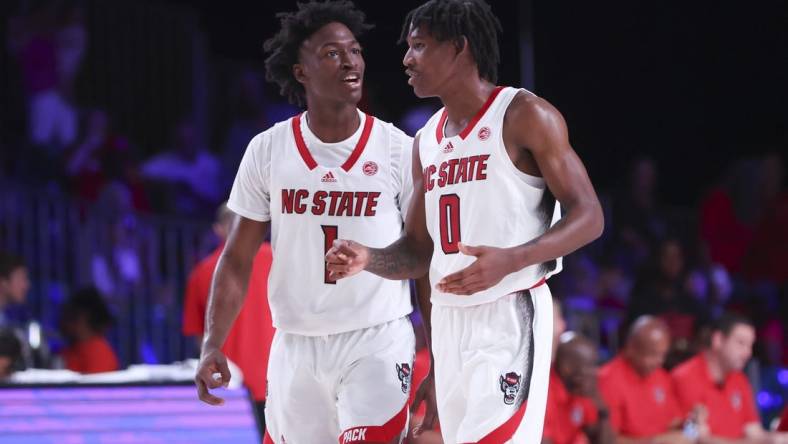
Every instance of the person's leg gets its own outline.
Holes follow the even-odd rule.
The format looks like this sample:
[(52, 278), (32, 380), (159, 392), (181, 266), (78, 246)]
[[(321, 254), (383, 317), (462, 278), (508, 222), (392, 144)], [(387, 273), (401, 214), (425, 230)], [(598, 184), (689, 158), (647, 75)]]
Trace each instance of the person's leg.
[(277, 444), (336, 444), (336, 437), (338, 433), (336, 408), (333, 387), (328, 386), (322, 375), (318, 374), (320, 357), (317, 351), (317, 343), (323, 339), (283, 333), (277, 331), (271, 347), (268, 372), (268, 385), (265, 412), (268, 439)]
[(415, 342), (412, 325), (406, 317), (385, 324), (339, 335), (337, 339), (337, 354), (344, 356), (337, 388), (337, 407), (340, 432), (337, 437), (340, 443), (399, 443), (406, 434), (408, 417), (408, 399), (411, 387)]
[(457, 443), (456, 434), (463, 417), (465, 416), (466, 401), (464, 386), (464, 381), (461, 376), (463, 366), (460, 350), (460, 346), (463, 335), (463, 320), (464, 308), (440, 306), (436, 305), (432, 307), (432, 338), (431, 342), (434, 361), (436, 400), (441, 434), (445, 443)]
[[(505, 443), (540, 442), (549, 374), (549, 367), (552, 339), (552, 312), (549, 292), (535, 289), (505, 296), (494, 302), (464, 309), (465, 329), (472, 332), (461, 344), (462, 370), (460, 377), (466, 388), (466, 411), (457, 430), (456, 443)], [(545, 313), (544, 307), (550, 308)]]

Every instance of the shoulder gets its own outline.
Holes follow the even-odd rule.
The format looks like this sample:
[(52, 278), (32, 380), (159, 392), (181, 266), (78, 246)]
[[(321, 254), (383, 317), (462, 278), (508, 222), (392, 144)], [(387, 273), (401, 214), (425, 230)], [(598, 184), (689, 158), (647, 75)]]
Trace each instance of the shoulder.
[(381, 132), (389, 137), (392, 143), (400, 145), (406, 145), (408, 150), (412, 144), (412, 138), (392, 123), (373, 116), (370, 116), (375, 118), (375, 125)]
[(563, 117), (556, 107), (546, 100), (532, 93), (525, 90), (519, 90), (510, 103), (505, 114), (505, 123), (513, 123), (514, 127), (530, 134), (539, 133), (553, 129), (561, 129), (565, 128), (565, 122)]
[(688, 379), (694, 378), (700, 368), (699, 365), (702, 364), (701, 357), (699, 356), (695, 356), (674, 368), (671, 372), (671, 375), (675, 382), (680, 383)]
[(614, 359), (600, 367), (598, 373), (598, 377), (600, 382), (609, 383), (615, 382), (618, 371), (618, 361), (615, 357)]

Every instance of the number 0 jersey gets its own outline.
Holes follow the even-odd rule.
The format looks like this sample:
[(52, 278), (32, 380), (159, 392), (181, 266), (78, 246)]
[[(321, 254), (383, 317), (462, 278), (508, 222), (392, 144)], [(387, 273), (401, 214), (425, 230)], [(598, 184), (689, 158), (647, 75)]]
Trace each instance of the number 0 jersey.
[(435, 288), (435, 284), (447, 275), (461, 270), (474, 262), (476, 258), (459, 253), (458, 243), (475, 246), (510, 247), (523, 244), (541, 235), (561, 217), (559, 205), (548, 191), (542, 178), (528, 175), (518, 170), (511, 161), (503, 143), (503, 124), (506, 111), (511, 101), (521, 89), (497, 87), (476, 115), (462, 132), (452, 137), (446, 137), (443, 132), (447, 116), (445, 108), (438, 111), (420, 131), (419, 154), (424, 174), (425, 207), (427, 226), (434, 243), (434, 249), (430, 269), (430, 281), (432, 285), (432, 303), (440, 305), (467, 306), (486, 303), (516, 291), (528, 289), (550, 275), (560, 271), (561, 259), (545, 264), (537, 264), (506, 276), (495, 286), (469, 296), (460, 296), (443, 293)]
[(271, 221), (271, 242), (274, 253), (269, 279), (269, 301), (274, 326), (284, 332), (313, 336), (335, 334), (377, 325), (403, 317), (412, 311), (408, 282), (387, 280), (366, 272), (335, 282), (329, 281), (324, 259), (327, 250), (337, 238), (351, 239), (372, 247), (386, 247), (401, 236), (405, 212), (412, 193), (411, 153), (412, 139), (389, 123), (382, 122), (359, 111), (360, 123), (358, 130), (348, 139), (335, 143), (323, 143), (310, 131), (306, 113), (279, 123), (252, 139), (240, 165), (227, 206), (241, 216), (258, 221)]

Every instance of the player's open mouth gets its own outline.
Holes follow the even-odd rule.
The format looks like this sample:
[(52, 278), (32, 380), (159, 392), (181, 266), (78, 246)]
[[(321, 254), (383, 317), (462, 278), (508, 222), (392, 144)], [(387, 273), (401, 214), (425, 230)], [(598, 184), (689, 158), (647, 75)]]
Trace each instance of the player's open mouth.
[(349, 74), (342, 79), (342, 81), (351, 85), (356, 85), (360, 83), (360, 76), (357, 74)]
[(409, 69), (405, 71), (405, 74), (409, 77), (408, 82), (409, 85), (412, 85), (414, 80), (418, 77), (418, 74), (416, 72)]

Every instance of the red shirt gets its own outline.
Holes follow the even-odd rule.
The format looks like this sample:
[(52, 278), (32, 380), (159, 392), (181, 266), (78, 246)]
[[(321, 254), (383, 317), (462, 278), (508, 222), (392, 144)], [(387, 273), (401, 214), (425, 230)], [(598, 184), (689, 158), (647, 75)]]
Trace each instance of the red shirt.
[(543, 436), (554, 444), (588, 444), (588, 439), (584, 433), (582, 428), (596, 424), (598, 417), (598, 412), (591, 399), (573, 395), (568, 391), (554, 368), (550, 374), (544, 431)]
[[(223, 353), (242, 370), (245, 382), (255, 400), (264, 400), (266, 391), (266, 378), (269, 353), (274, 331), (267, 299), (267, 282), (272, 260), (272, 251), (269, 243), (264, 243), (255, 258), (244, 304), (222, 348)], [(214, 270), (224, 246), (220, 246), (209, 256), (196, 265), (188, 279), (185, 296), (182, 331), (185, 336), (203, 335), (205, 329), (204, 322), (209, 292)]]
[(62, 355), (66, 368), (73, 371), (81, 373), (94, 373), (115, 371), (119, 369), (118, 359), (109, 342), (102, 336), (93, 336), (92, 338), (72, 345), (66, 348), (62, 351)]
[(621, 354), (600, 369), (599, 374), (599, 384), (601, 393), (609, 408), (612, 428), (620, 435), (637, 438), (653, 437), (669, 431), (674, 424), (682, 418), (682, 412), (678, 403), (670, 376), (664, 369), (658, 369), (643, 378)]
[(709, 416), (708, 421), (711, 434), (715, 436), (727, 438), (744, 438), (744, 428), (746, 424), (760, 421), (755, 405), (753, 394), (749, 383), (743, 372), (734, 372), (728, 375), (722, 385), (715, 384), (710, 375), (707, 360), (702, 352), (673, 370), (672, 375), (680, 402), (684, 411), (688, 411), (698, 404), (702, 404), (707, 408)]

